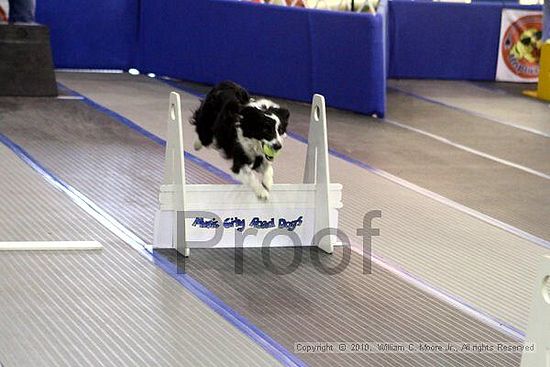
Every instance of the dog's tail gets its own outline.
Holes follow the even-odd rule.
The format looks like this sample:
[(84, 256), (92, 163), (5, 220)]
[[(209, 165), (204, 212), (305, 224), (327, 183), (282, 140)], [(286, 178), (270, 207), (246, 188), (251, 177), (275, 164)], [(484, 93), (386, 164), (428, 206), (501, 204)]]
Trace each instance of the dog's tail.
[(217, 118), (217, 114), (216, 111), (213, 107), (213, 100), (206, 99), (193, 114), (189, 121), (191, 125), (195, 126), (195, 129), (200, 141), (202, 146), (208, 147), (213, 141), (213, 126)]
[(202, 112), (201, 109), (202, 109), (202, 105), (195, 110), (194, 109), (193, 114), (189, 120), (189, 123), (194, 126), (196, 126)]

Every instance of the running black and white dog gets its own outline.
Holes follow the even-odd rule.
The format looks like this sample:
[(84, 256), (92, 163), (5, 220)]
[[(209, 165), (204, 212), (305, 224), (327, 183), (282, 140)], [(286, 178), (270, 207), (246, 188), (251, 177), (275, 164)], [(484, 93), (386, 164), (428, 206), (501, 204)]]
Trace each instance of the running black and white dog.
[(259, 199), (267, 201), (273, 182), (273, 172), (272, 161), (275, 154), (267, 154), (266, 151), (276, 153), (281, 150), (289, 119), (289, 111), (270, 100), (251, 98), (248, 92), (242, 87), (231, 81), (225, 81), (215, 86), (207, 95), (193, 115), (191, 122), (195, 127), (198, 137), (194, 145), (195, 149), (212, 146), (221, 152), (226, 159), (232, 160), (231, 170), (239, 181), (251, 188)]

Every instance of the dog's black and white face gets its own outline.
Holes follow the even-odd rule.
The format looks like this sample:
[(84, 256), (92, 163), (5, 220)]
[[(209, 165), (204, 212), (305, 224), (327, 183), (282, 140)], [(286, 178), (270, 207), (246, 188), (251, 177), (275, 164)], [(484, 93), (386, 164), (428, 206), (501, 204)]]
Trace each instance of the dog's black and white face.
[(256, 101), (252, 101), (241, 109), (240, 114), (241, 115), (240, 124), (243, 136), (250, 139), (255, 139), (259, 141), (263, 144), (269, 145), (272, 149), (276, 151), (281, 149), (283, 144), (283, 139), (286, 134), (286, 130), (288, 125), (289, 115), (289, 111), (268, 100), (263, 99)]

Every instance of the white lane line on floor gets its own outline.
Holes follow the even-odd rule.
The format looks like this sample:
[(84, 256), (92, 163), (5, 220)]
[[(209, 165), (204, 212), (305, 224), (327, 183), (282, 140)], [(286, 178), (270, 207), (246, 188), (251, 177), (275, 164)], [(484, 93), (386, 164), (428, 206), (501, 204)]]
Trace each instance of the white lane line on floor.
[(82, 100), (85, 98), (78, 96), (58, 96), (55, 98), (60, 99), (75, 99)]
[(95, 241), (9, 241), (7, 242), (0, 242), (0, 251), (38, 251), (83, 250), (100, 250), (104, 248), (99, 242)]
[(83, 97), (77, 96), (58, 96), (55, 98), (59, 99), (64, 100), (83, 100)]
[(488, 121), (501, 124), (518, 129), (546, 137), (550, 137), (549, 133), (536, 129), (521, 125), (515, 124), (511, 122), (505, 121), (480, 113), (460, 107), (443, 102), (407, 91), (398, 87), (390, 86), (387, 90), (393, 90), (415, 98), (452, 109), (466, 113), (474, 116), (482, 118)]
[(400, 123), (391, 119), (385, 118), (384, 121), (393, 125), (418, 133), (436, 140), (443, 143), (468, 152), (499, 163), (505, 165), (512, 167), (537, 176), (541, 177), (545, 179), (550, 179), (550, 175), (537, 171), (528, 167), (523, 166), (507, 160), (503, 159), (497, 157), (480, 151), (452, 141), (448, 139), (408, 125)]
[(56, 71), (55, 72), (78, 73), (90, 73), (111, 74), (119, 74), (124, 73), (124, 71), (120, 69), (80, 69), (62, 68), (58, 68), (54, 70)]

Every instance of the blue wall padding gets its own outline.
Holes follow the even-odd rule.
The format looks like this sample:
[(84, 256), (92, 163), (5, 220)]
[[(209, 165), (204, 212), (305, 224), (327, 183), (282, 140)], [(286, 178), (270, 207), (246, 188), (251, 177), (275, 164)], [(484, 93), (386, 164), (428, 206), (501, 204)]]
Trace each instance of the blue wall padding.
[[(54, 61), (57, 68), (91, 68), (124, 69), (136, 66), (142, 70), (169, 76), (213, 84), (224, 79), (233, 79), (256, 93), (310, 102), (312, 93), (325, 94), (328, 105), (369, 114), (376, 113), (382, 116), (385, 109), (385, 71), (389, 77), (494, 80), (499, 40), (501, 8), (508, 7), (536, 10), (542, 7), (525, 7), (503, 2), (459, 4), (396, 0), (382, 3), (379, 15), (319, 11), (224, 0), (96, 0), (92, 2), (80, 0), (37, 0), (37, 21), (50, 26)], [(388, 34), (385, 38), (383, 20), (387, 20)], [(385, 55), (383, 41), (386, 37), (386, 51)]]
[(88, 68), (125, 69), (131, 65), (136, 52), (139, 24), (139, 0), (103, 0), (85, 1), (63, 0), (37, 0), (36, 9), (36, 21), (48, 25), (51, 33), (51, 40), (54, 63), (57, 68)]
[(310, 102), (313, 93), (324, 93), (328, 105), (364, 113), (376, 113), (382, 116), (385, 110), (382, 35), (381, 17), (364, 14), (357, 15), (241, 2), (218, 0), (147, 0), (142, 3), (142, 27), (140, 47), (140, 68), (146, 71), (213, 84), (225, 79), (232, 79), (256, 93)]
[(243, 2), (223, 1), (211, 1), (209, 8), (209, 23), (212, 27), (204, 32), (203, 41), (205, 46), (203, 55), (197, 58), (199, 62), (204, 62), (206, 76), (210, 77), (209, 82), (217, 82), (224, 79), (231, 79), (237, 81), (247, 88), (264, 94), (300, 100), (311, 99), (312, 83), (311, 50), (308, 21), (308, 13), (304, 11), (291, 11), (279, 6), (268, 6)]
[(140, 47), (139, 46), (138, 65), (140, 70), (154, 71), (161, 75), (198, 81), (200, 76), (204, 75), (204, 63), (198, 58), (202, 53), (204, 39), (203, 38), (208, 22), (206, 18), (206, 7), (208, 0), (143, 0), (141, 6)]
[(98, 0), (91, 2), (80, 0), (37, 0), (37, 21), (50, 26), (54, 62), (57, 68), (89, 68), (126, 69), (137, 66), (141, 71), (212, 84), (227, 79), (235, 80), (255, 93), (309, 102), (314, 92), (324, 94), (328, 105), (368, 114), (375, 113), (382, 117), (385, 109), (385, 83), (383, 63), (382, 16), (321, 11), (224, 0)]
[(392, 0), (389, 4), (389, 29), (390, 63), (389, 76), (396, 78), (461, 79), (474, 80), (495, 80), (500, 34), (502, 8), (509, 8), (529, 10), (540, 10), (541, 6), (525, 6), (501, 1), (466, 4), (460, 4), (420, 1)]
[(500, 30), (501, 4), (462, 4), (398, 1), (391, 1), (389, 17), (390, 45), (390, 77), (403, 78), (430, 78), (453, 79), (494, 80), (497, 60), (498, 44)]
[(323, 94), (331, 105), (365, 113), (379, 113), (383, 111), (385, 86), (382, 17), (364, 14), (336, 12), (314, 11), (309, 13), (311, 26), (312, 68), (313, 92)]

